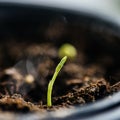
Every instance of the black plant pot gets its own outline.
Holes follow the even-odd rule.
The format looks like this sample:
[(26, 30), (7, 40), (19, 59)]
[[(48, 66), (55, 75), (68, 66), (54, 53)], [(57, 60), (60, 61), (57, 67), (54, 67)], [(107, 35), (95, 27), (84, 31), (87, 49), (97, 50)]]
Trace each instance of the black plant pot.
[[(120, 28), (118, 25), (111, 21), (98, 17), (94, 15), (82, 12), (68, 10), (62, 9), (55, 9), (55, 8), (36, 5), (21, 4), (9, 3), (0, 3), (0, 36), (3, 40), (3, 38), (8, 38), (14, 35), (15, 36), (19, 36), (20, 39), (18, 41), (19, 43), (21, 38), (26, 38), (26, 40), (35, 39), (36, 39), (36, 42), (44, 42), (39, 40), (40, 39), (44, 39), (44, 34), (46, 27), (47, 26), (55, 21), (60, 21), (66, 29), (66, 25), (70, 30), (70, 28), (76, 30), (76, 29), (80, 30), (84, 28), (84, 29), (87, 33), (88, 37), (90, 33), (90, 36), (92, 37), (89, 39), (94, 41), (85, 41), (88, 46), (87, 45), (88, 49), (87, 48), (86, 53), (93, 61), (96, 59), (96, 56), (104, 52), (109, 55), (113, 57), (114, 64), (106, 66), (106, 69), (110, 72), (114, 72), (111, 70), (118, 70), (119, 68), (120, 55), (119, 57), (120, 49), (119, 47), (120, 43), (120, 35), (119, 37)], [(45, 119), (50, 120), (57, 119), (64, 120), (66, 119), (71, 120), (84, 119), (99, 120), (106, 119), (104, 120), (120, 119), (120, 94), (119, 92), (112, 95), (111, 98), (105, 98), (99, 101), (82, 106), (76, 106), (75, 108), (67, 109), (63, 109), (52, 112), (42, 113), (17, 114), (9, 113), (0, 113), (0, 119), (10, 120), (12, 119), (21, 120), (28, 120), (26, 119), (32, 120)], [(72, 41), (75, 36), (71, 39), (72, 35), (71, 36), (59, 39), (64, 40), (60, 42), (67, 42), (68, 39)], [(59, 34), (55, 39), (51, 38), (51, 42), (55, 42), (55, 44), (58, 45), (62, 43), (57, 44), (56, 40)], [(111, 37), (116, 39), (113, 41), (108, 41)], [(80, 41), (75, 41), (79, 46), (80, 42)], [(43, 41), (47, 43), (47, 39)], [(95, 49), (91, 48), (95, 45)], [(88, 55), (92, 52), (92, 56)], [(65, 33), (63, 33), (59, 36), (61, 36)], [(39, 29), (38, 31), (38, 27), (39, 25)], [(105, 38), (103, 37), (106, 36)]]

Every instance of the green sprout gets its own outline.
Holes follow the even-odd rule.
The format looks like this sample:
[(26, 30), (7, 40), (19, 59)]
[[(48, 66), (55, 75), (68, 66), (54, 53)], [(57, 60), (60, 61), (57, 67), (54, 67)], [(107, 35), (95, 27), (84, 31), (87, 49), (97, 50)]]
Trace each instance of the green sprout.
[(63, 66), (67, 59), (67, 56), (66, 56), (64, 57), (63, 57), (59, 63), (56, 68), (53, 76), (48, 85), (47, 98), (47, 106), (50, 107), (52, 106), (52, 100), (51, 99), (53, 86), (57, 76), (58, 76), (58, 74)]
[(74, 59), (75, 59), (77, 55), (77, 51), (75, 47), (71, 44), (67, 43), (66, 43), (62, 45), (59, 49), (58, 53), (60, 58), (64, 57), (62, 56), (67, 56), (68, 58), (73, 60)]

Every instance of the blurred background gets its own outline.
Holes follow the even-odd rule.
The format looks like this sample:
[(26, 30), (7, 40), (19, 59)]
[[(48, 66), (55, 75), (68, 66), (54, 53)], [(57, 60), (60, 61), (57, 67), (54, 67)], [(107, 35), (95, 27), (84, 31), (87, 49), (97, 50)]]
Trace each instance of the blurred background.
[(77, 11), (83, 11), (85, 12), (94, 14), (101, 17), (101, 16), (108, 19), (113, 21), (119, 24), (120, 24), (120, 14), (119, 16), (120, 10), (120, 0), (0, 0), (0, 2), (12, 2), (26, 4), (31, 4), (38, 5), (49, 6), (59, 8), (69, 9)]

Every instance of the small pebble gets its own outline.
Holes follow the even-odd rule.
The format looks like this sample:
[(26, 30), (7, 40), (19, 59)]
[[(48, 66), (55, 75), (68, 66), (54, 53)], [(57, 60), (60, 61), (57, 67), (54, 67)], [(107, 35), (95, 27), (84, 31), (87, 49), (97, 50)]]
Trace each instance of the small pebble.
[(29, 74), (25, 76), (25, 82), (29, 84), (33, 83), (35, 79), (34, 78), (31, 74)]

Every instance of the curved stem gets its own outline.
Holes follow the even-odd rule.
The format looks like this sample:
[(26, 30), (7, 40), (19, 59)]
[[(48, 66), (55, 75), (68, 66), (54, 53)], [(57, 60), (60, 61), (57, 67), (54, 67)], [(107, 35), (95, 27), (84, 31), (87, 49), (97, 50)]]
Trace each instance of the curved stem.
[(52, 106), (52, 102), (51, 98), (52, 96), (52, 92), (53, 86), (57, 76), (58, 76), (58, 74), (63, 66), (67, 59), (67, 56), (66, 56), (64, 57), (63, 57), (59, 64), (58, 64), (56, 68), (53, 76), (51, 80), (48, 85), (47, 98), (47, 106), (50, 107)]

